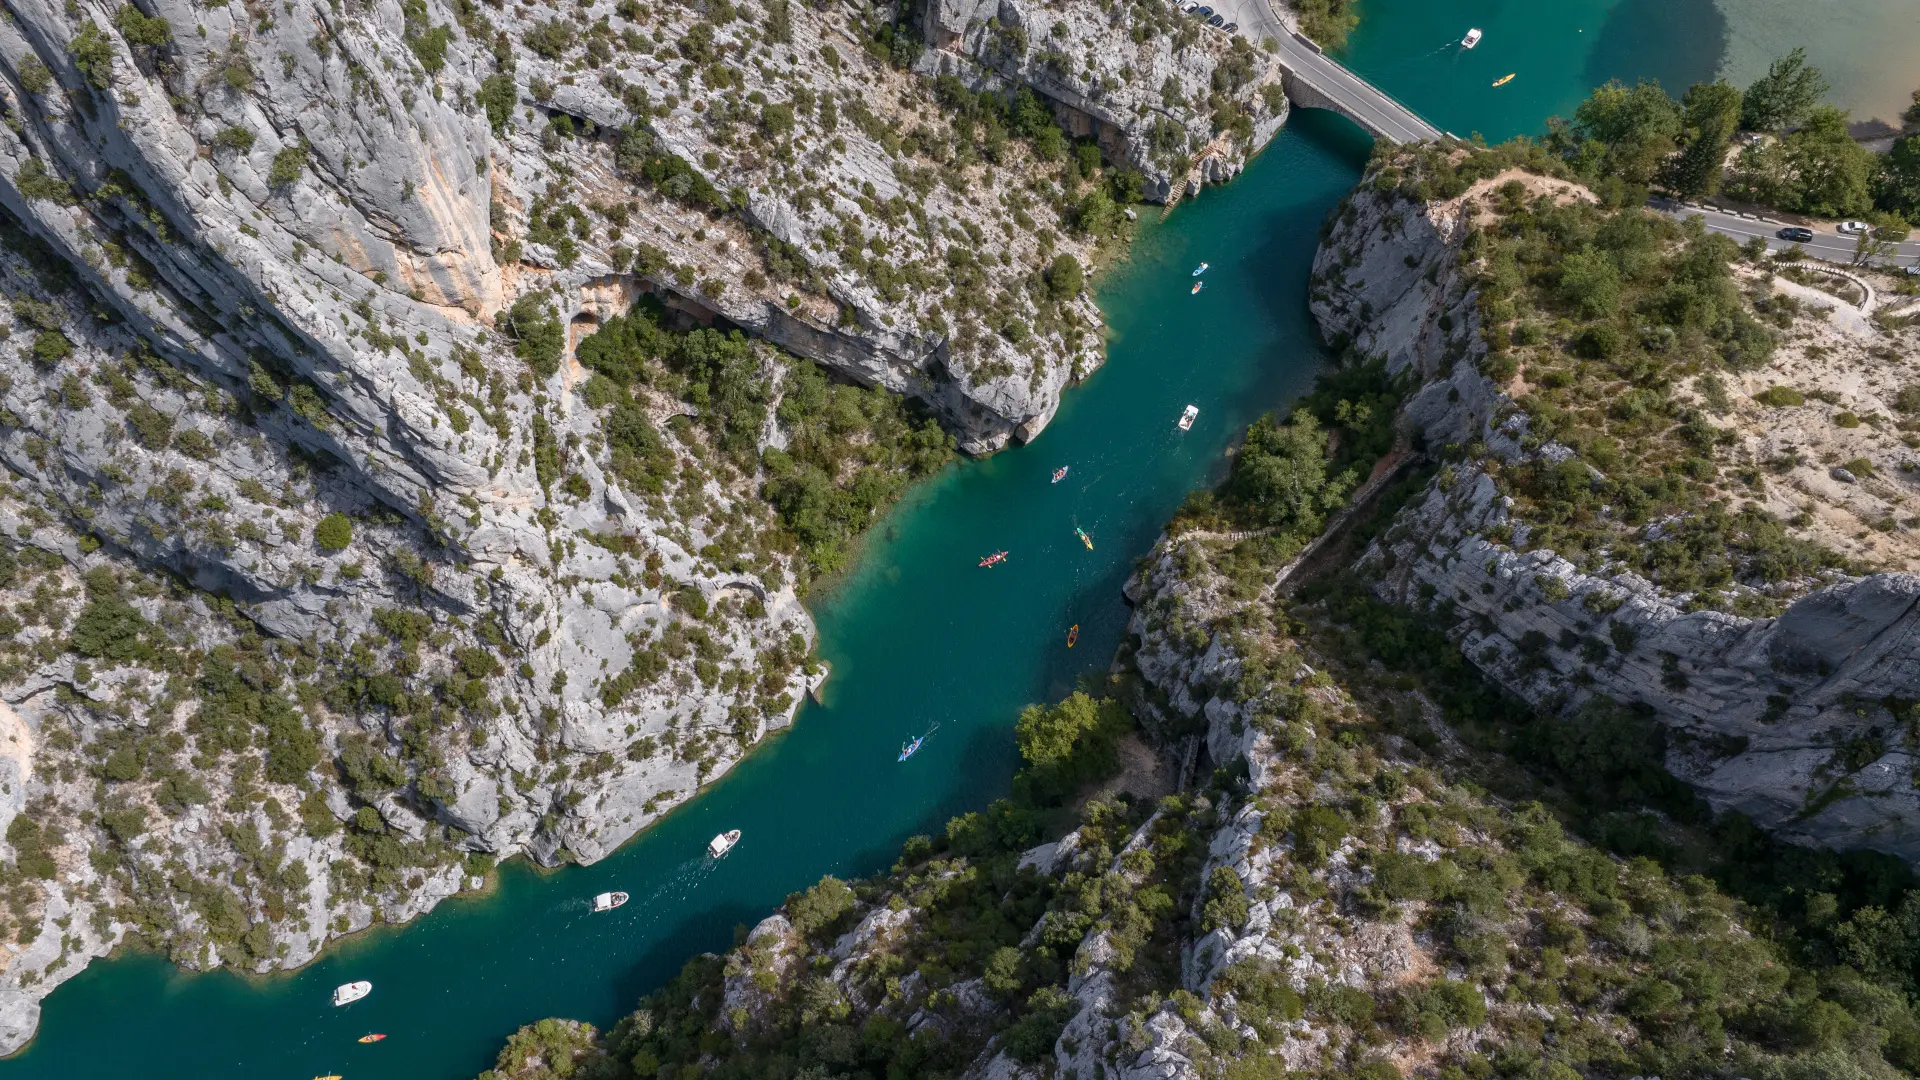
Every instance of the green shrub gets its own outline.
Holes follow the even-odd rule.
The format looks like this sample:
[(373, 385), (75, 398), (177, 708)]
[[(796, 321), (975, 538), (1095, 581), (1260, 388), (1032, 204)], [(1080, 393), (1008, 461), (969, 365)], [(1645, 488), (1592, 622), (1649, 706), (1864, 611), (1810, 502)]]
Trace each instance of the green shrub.
[(28, 199), (45, 200), (68, 206), (76, 204), (78, 199), (69, 183), (60, 177), (49, 172), (40, 158), (30, 156), (21, 164), (14, 176), (15, 187)]
[(166, 45), (172, 38), (170, 23), (161, 16), (146, 16), (131, 4), (123, 4), (114, 15), (114, 21), (123, 38), (131, 46), (155, 48)]
[(484, 109), (496, 137), (503, 136), (512, 115), (512, 110), (518, 99), (518, 91), (511, 74), (502, 72), (490, 75), (483, 79), (475, 97), (476, 103)]
[(1051, 295), (1057, 300), (1068, 300), (1078, 295), (1084, 287), (1085, 277), (1081, 264), (1073, 254), (1064, 252), (1055, 256), (1046, 272), (1046, 281)]
[(844, 882), (829, 875), (803, 892), (789, 894), (784, 908), (796, 932), (804, 936), (815, 936), (837, 926), (845, 916), (853, 910), (856, 902), (853, 890)]
[(211, 142), (215, 149), (231, 150), (244, 154), (251, 150), (256, 140), (255, 134), (247, 127), (240, 125), (231, 125), (218, 132)]
[(34, 361), (44, 367), (54, 367), (70, 357), (75, 349), (73, 343), (60, 330), (41, 330), (36, 333), (32, 342), (31, 351)]
[(1250, 907), (1245, 891), (1245, 883), (1231, 866), (1215, 867), (1207, 880), (1207, 897), (1202, 914), (1201, 927), (1205, 933), (1220, 928), (1238, 930), (1248, 920)]
[(1793, 407), (1803, 405), (1806, 399), (1802, 392), (1788, 387), (1776, 385), (1754, 395), (1756, 403), (1775, 408)]
[(309, 152), (305, 146), (291, 146), (278, 151), (273, 158), (267, 179), (270, 187), (284, 187), (295, 183), (305, 174), (309, 159)]
[(114, 51), (111, 41), (93, 21), (85, 20), (71, 42), (70, 47), (75, 66), (82, 74), (90, 86), (97, 90), (106, 90), (110, 84)]
[(341, 551), (352, 543), (352, 528), (350, 520), (344, 513), (335, 512), (327, 515), (318, 522), (314, 531), (315, 542), (323, 549), (329, 551)]
[(506, 314), (505, 325), (515, 340), (515, 354), (525, 362), (538, 379), (547, 380), (557, 373), (565, 344), (565, 330), (548, 302), (537, 295), (518, 298)]
[(556, 18), (538, 23), (523, 36), (523, 43), (537, 55), (550, 60), (559, 59), (571, 48), (577, 36), (572, 23), (566, 19)]
[(19, 64), (17, 76), (22, 87), (28, 93), (37, 96), (46, 92), (52, 87), (54, 81), (50, 70), (37, 56), (29, 55)]

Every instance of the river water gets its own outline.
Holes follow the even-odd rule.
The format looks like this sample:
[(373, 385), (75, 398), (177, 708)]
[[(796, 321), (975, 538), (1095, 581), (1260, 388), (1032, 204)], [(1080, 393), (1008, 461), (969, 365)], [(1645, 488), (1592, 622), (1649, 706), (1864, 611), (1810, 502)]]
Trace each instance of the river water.
[[(1112, 334), (1109, 364), (1067, 395), (1057, 418), (1035, 444), (953, 466), (909, 495), (873, 533), (853, 574), (816, 605), (823, 655), (834, 667), (823, 700), (699, 796), (599, 865), (544, 874), (512, 863), (487, 895), (451, 900), (413, 924), (350, 938), (301, 971), (267, 978), (181, 973), (154, 955), (126, 954), (96, 964), (49, 997), (38, 1039), (0, 1067), (0, 1080), (112, 1077), (291, 1080), (338, 1072), (350, 1080), (462, 1080), (482, 1069), (517, 1025), (556, 1014), (607, 1024), (699, 951), (725, 948), (734, 932), (823, 874), (860, 875), (886, 867), (901, 840), (1004, 793), (1015, 762), (1010, 727), (1022, 704), (1058, 697), (1110, 659), (1127, 619), (1118, 588), (1187, 491), (1218, 475), (1225, 449), (1244, 424), (1305, 388), (1325, 360), (1304, 303), (1317, 226), (1359, 174), (1370, 144), (1356, 128), (1328, 114), (1302, 110), (1241, 179), (1185, 202), (1169, 220), (1144, 226), (1131, 260), (1099, 283)], [(1495, 138), (1538, 130), (1548, 115), (1566, 115), (1596, 81), (1651, 75), (1676, 88), (1718, 69), (1729, 41), (1726, 20), (1705, 0), (1365, 0), (1366, 20), (1344, 57), (1358, 70), (1447, 129)], [(374, 982), (373, 995), (345, 1009), (328, 1007), (331, 987), (356, 978)], [(717, 864), (702, 857), (705, 840), (728, 827), (744, 830), (738, 849)], [(586, 898), (608, 888), (630, 891), (634, 900), (612, 914), (589, 915)], [(1474, 24), (1488, 32), (1480, 49), (1464, 54), (1448, 45)], [(900, 742), (939, 725), (908, 763), (895, 762)], [(1192, 432), (1177, 433), (1173, 421), (1189, 401), (1201, 409)], [(1190, 268), (1210, 261), (1205, 292), (1189, 296)], [(1005, 565), (980, 570), (979, 557), (1005, 548)], [(368, 1047), (354, 1040), (372, 1031), (389, 1037)], [(1496, 91), (1489, 83), (1511, 70), (1518, 78)], [(1078, 623), (1078, 648), (1066, 648), (1065, 632)], [(1048, 475), (1063, 464), (1072, 471), (1056, 486)]]

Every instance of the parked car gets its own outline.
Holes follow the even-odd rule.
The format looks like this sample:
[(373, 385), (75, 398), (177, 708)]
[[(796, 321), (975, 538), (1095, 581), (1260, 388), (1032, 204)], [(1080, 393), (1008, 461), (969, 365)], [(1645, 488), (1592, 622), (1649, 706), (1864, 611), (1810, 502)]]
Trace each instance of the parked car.
[(1215, 14), (1208, 19), (1208, 24), (1215, 27), (1222, 27), (1225, 22), (1223, 15)]
[(1920, 264), (1916, 264), (1907, 266), (1903, 268), (1904, 273), (1911, 276), (1920, 277)]
[(1848, 220), (1840, 223), (1837, 227), (1837, 231), (1844, 235), (1862, 235), (1872, 232), (1871, 226), (1866, 222), (1855, 220)]
[(1192, 14), (1205, 19), (1213, 14), (1213, 9), (1209, 6), (1202, 6), (1193, 10)]
[(1239, 28), (1237, 22), (1230, 22), (1225, 25), (1224, 30), (1229, 34), (1237, 33)]
[(1794, 242), (1803, 243), (1811, 242), (1816, 235), (1810, 228), (1790, 226), (1780, 229), (1776, 234), (1779, 238)]
[(1194, 13), (1199, 7), (1197, 0), (1192, 0), (1181, 5), (1180, 9), (1182, 13), (1189, 14)]

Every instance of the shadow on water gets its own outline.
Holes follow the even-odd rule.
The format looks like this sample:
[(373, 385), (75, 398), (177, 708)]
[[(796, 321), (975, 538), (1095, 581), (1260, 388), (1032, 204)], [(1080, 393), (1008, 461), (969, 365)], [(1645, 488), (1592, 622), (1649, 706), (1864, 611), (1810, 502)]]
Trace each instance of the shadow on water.
[[(691, 959), (704, 952), (718, 952), (731, 946), (736, 928), (743, 925), (750, 928), (768, 913), (765, 909), (744, 903), (728, 902), (689, 914), (675, 925), (672, 930), (660, 936), (621, 973), (612, 978), (612, 989), (622, 1015), (633, 1008), (642, 997), (673, 979)], [(474, 1073), (492, 1064), (484, 1061), (475, 1063)]]
[(1715, 0), (1621, 0), (1599, 28), (1599, 37), (1588, 57), (1583, 78), (1595, 87), (1615, 78), (1629, 83), (1642, 78), (1655, 79), (1677, 99), (1691, 84), (1713, 79), (1729, 44), (1729, 27)]

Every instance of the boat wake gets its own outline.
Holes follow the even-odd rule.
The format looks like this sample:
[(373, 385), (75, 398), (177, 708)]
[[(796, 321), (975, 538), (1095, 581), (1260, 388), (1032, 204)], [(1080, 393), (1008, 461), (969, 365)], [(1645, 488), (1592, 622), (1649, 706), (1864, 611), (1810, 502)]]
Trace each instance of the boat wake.
[(672, 868), (645, 893), (631, 893), (627, 902), (609, 912), (594, 913), (592, 896), (571, 897), (549, 909), (554, 914), (581, 915), (602, 914), (626, 927), (645, 925), (653, 921), (654, 914), (662, 909), (661, 901), (680, 899), (692, 893), (711, 872), (714, 861), (703, 857), (695, 857), (683, 861)]

